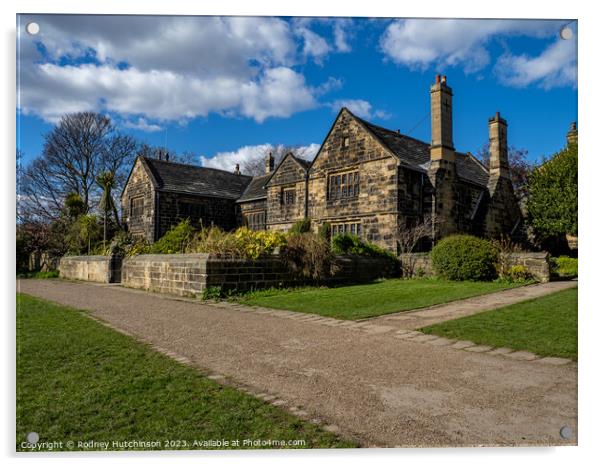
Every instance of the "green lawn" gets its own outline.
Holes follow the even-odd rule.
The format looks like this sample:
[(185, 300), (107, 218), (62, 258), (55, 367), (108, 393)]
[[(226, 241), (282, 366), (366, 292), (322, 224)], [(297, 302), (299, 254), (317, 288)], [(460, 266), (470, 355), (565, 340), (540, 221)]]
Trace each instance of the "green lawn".
[(316, 314), (341, 319), (361, 319), (401, 311), (406, 311), (510, 288), (517, 285), (495, 282), (460, 282), (448, 281), (431, 278), (405, 280), (391, 279), (363, 285), (344, 286), (332, 288), (304, 288), (285, 290), (267, 290), (250, 293), (237, 299), (244, 304)]
[(462, 340), (466, 340), (495, 347), (507, 347), (519, 350), (526, 350), (544, 356), (553, 356), (577, 359), (577, 289), (575, 288), (509, 306), (503, 308), (449, 321), (423, 328), (422, 332)]
[[(28, 450), (21, 445), (29, 432), (38, 432), (41, 442), (63, 442), (62, 449), (82, 450), (77, 441), (105, 442), (141, 440), (161, 442), (155, 449), (208, 448), (195, 441), (224, 440), (240, 440), (239, 448), (250, 448), (242, 443), (245, 439), (268, 441), (303, 441), (306, 445), (294, 445), (307, 448), (354, 447), (352, 443), (346, 442), (310, 423), (301, 420), (281, 409), (232, 388), (224, 387), (203, 376), (195, 369), (182, 365), (138, 342), (90, 319), (80, 312), (25, 295), (17, 295), (17, 450)], [(75, 441), (75, 447), (69, 448), (67, 441)], [(165, 441), (180, 442), (166, 445)]]

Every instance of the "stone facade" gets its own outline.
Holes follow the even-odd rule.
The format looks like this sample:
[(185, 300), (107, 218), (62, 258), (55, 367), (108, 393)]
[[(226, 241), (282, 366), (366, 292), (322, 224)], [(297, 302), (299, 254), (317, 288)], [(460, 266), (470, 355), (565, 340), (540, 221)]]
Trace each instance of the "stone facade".
[(156, 241), (157, 237), (155, 226), (155, 215), (156, 197), (150, 173), (140, 157), (134, 164), (127, 183), (121, 197), (122, 211), (122, 215), (130, 233), (136, 237), (143, 238), (150, 242)]
[[(121, 277), (123, 286), (156, 292), (186, 296), (200, 296), (207, 288), (215, 286), (224, 290), (245, 291), (272, 287), (297, 286), (305, 281), (293, 274), (284, 262), (277, 256), (268, 257), (257, 260), (249, 260), (218, 257), (208, 254), (174, 254), (172, 255), (143, 255), (125, 258), (123, 262)], [(397, 272), (388, 260), (383, 258), (351, 257), (339, 256), (336, 260), (339, 271), (327, 282), (331, 283), (356, 282), (364, 282), (383, 277), (394, 276)]]
[[(360, 236), (369, 241), (377, 243), (391, 250), (395, 250), (395, 235), (398, 219), (398, 211), (399, 179), (403, 177), (396, 161), (388, 152), (365, 128), (350, 112), (345, 109), (340, 113), (309, 170), (308, 183), (308, 216), (315, 221), (316, 227), (325, 222), (329, 222), (332, 226), (345, 225), (360, 225)], [(347, 185), (353, 187), (354, 191), (351, 196), (336, 195), (338, 180), (351, 175), (354, 182)], [(356, 173), (358, 178), (358, 190), (354, 190)]]
[(307, 202), (306, 201), (306, 188), (307, 166), (306, 162), (299, 159), (288, 153), (274, 172), (265, 186), (267, 193), (266, 201), (267, 213), (267, 228), (277, 230), (287, 230), (297, 221), (303, 219), (306, 215)]
[(166, 192), (166, 193), (159, 192), (157, 195), (157, 217), (156, 221), (157, 231), (157, 239), (162, 236), (174, 225), (188, 218), (194, 226), (199, 227), (204, 226), (208, 227), (213, 226), (217, 226), (224, 230), (230, 230), (235, 228), (239, 222), (237, 215), (235, 201), (231, 199), (226, 199)]
[(489, 122), (491, 161), (489, 170), (470, 154), (456, 151), (453, 140), (453, 93), (444, 76), (438, 76), (430, 88), (431, 106), (431, 142), (427, 143), (364, 121), (345, 108), (340, 111), (312, 163), (288, 154), (275, 169), (271, 153), (266, 159), (266, 174), (255, 178), (203, 168), (140, 159), (136, 162), (122, 198), (126, 222), (132, 233), (154, 242), (174, 224), (185, 218), (202, 225), (216, 225), (228, 230), (244, 224), (254, 229), (288, 230), (298, 220), (310, 218), (315, 229), (328, 222), (334, 233), (352, 233), (394, 252), (399, 252), (398, 236), (400, 231), (428, 218), (434, 220), (433, 232), (419, 244), (426, 250), (440, 238), (458, 232), (491, 237), (509, 236), (520, 230), (522, 215), (513, 189), (508, 167), (507, 122), (497, 113)]

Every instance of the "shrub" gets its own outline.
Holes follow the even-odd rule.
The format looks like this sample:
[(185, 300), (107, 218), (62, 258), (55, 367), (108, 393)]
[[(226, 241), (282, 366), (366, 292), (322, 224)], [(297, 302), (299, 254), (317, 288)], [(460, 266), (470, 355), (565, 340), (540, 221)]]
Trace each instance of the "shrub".
[(204, 228), (195, 234), (188, 247), (187, 252), (202, 253), (210, 253), (228, 256), (242, 256), (239, 249), (236, 239), (232, 233), (227, 233), (217, 227), (212, 227), (208, 228)]
[(202, 230), (196, 234), (190, 243), (188, 249), (189, 252), (197, 252), (210, 253), (250, 259), (256, 259), (262, 256), (272, 253), (275, 249), (284, 245), (286, 241), (286, 237), (283, 233), (276, 231), (254, 231), (244, 227), (238, 229), (232, 233), (225, 232), (215, 226), (210, 228)]
[(166, 254), (181, 253), (185, 252), (192, 240), (195, 229), (191, 226), (190, 221), (187, 219), (174, 226), (162, 237), (150, 247), (150, 253), (157, 254)]
[(327, 241), (330, 241), (331, 237), (331, 224), (328, 222), (323, 222), (318, 229), (318, 235), (322, 238)]
[(293, 272), (303, 277), (318, 280), (322, 280), (335, 274), (337, 269), (335, 262), (335, 258), (331, 250), (329, 242), (323, 238), (313, 233), (304, 233), (296, 235), (289, 235), (286, 244), (281, 249), (281, 256), (286, 262)]
[(212, 286), (205, 288), (202, 293), (201, 299), (204, 300), (220, 300), (223, 296), (223, 291), (221, 287), (222, 286)]
[(133, 243), (127, 248), (124, 255), (129, 256), (133, 256), (143, 254), (150, 254), (151, 247), (145, 239), (135, 239)]
[(292, 227), (290, 228), (289, 233), (293, 235), (298, 234), (307, 233), (311, 231), (311, 220), (308, 218), (304, 218), (294, 223)]
[(508, 276), (512, 281), (517, 282), (522, 282), (531, 280), (533, 278), (530, 272), (525, 266), (521, 265), (514, 265), (509, 268), (508, 272)]
[(498, 257), (497, 251), (490, 242), (470, 235), (452, 235), (438, 242), (431, 252), (432, 263), (435, 273), (443, 278), (453, 280), (490, 280), (496, 277), (496, 264)]
[(337, 234), (332, 239), (332, 249), (335, 255), (354, 255), (374, 257), (383, 257), (388, 259), (397, 266), (398, 260), (396, 256), (390, 252), (372, 243), (365, 242), (356, 235), (348, 234)]
[(498, 255), (496, 263), (496, 268), (498, 276), (504, 278), (510, 278), (510, 270), (513, 265), (512, 262), (512, 254), (525, 251), (517, 244), (512, 242), (509, 237), (500, 237), (499, 239), (495, 239), (491, 241), (492, 244), (497, 251)]
[(551, 259), (552, 272), (556, 275), (562, 277), (574, 277), (578, 276), (578, 259), (565, 256), (559, 256), (561, 257)]

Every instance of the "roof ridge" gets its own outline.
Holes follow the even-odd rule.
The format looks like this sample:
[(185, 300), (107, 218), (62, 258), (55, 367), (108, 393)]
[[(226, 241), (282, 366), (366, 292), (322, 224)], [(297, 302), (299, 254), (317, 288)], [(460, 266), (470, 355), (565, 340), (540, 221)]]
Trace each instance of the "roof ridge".
[(145, 156), (139, 156), (143, 159), (152, 163), (160, 162), (166, 164), (176, 165), (184, 167), (188, 167), (198, 169), (209, 170), (216, 171), (228, 174), (234, 176), (241, 176), (251, 178), (254, 176), (243, 174), (238, 174), (231, 172), (227, 170), (210, 167), (203, 166), (178, 162), (170, 161), (163, 160)]
[(417, 138), (404, 134), (398, 131), (387, 128), (373, 123), (359, 117), (354, 114), (347, 109), (352, 115), (363, 123), (369, 126), (382, 130), (386, 131), (396, 136), (401, 137), (415, 141), (430, 147), (430, 144)]

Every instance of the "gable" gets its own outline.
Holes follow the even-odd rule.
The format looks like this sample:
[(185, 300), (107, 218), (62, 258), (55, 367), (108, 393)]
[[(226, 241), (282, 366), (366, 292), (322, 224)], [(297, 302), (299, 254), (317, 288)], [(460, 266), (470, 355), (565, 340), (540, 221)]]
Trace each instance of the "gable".
[(317, 173), (359, 164), (388, 157), (396, 159), (395, 155), (356, 117), (344, 107), (339, 113), (309, 169), (310, 176)]
[(269, 187), (300, 182), (305, 180), (307, 172), (304, 162), (296, 158), (289, 153), (285, 157), (274, 171), (265, 186)]
[(121, 194), (122, 199), (130, 189), (130, 188), (143, 185), (150, 190), (157, 187), (157, 184), (151, 173), (141, 157), (137, 157), (133, 164)]

